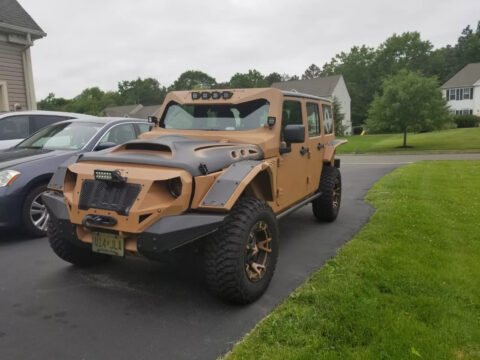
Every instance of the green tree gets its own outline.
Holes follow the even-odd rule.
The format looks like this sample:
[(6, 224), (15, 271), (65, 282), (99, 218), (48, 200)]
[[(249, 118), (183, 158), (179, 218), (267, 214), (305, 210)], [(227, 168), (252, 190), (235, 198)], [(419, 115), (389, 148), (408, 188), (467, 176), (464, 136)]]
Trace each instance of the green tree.
[(283, 81), (283, 76), (280, 74), (276, 72), (273, 72), (271, 73), (265, 77), (266, 83), (267, 81), (268, 86), (270, 86), (274, 83)]
[(230, 86), (233, 88), (257, 88), (268, 87), (269, 85), (268, 81), (265, 78), (258, 70), (253, 69), (248, 71), (248, 73), (238, 73), (234, 74), (230, 80)]
[(345, 117), (344, 113), (342, 111), (341, 105), (337, 97), (333, 98), (332, 106), (334, 122), (335, 130), (335, 134), (338, 136), (343, 136), (345, 133), (346, 128), (343, 123), (343, 121)]
[(302, 77), (303, 80), (307, 79), (311, 79), (316, 78), (321, 76), (321, 70), (317, 65), (313, 64), (311, 64), (305, 71)]
[(351, 109), (352, 125), (357, 126), (363, 124), (367, 116), (368, 105), (373, 100), (373, 95), (378, 89), (381, 80), (375, 67), (376, 51), (372, 48), (364, 46), (353, 46), (350, 51), (338, 54), (322, 67), (322, 76), (337, 75), (343, 75), (345, 81), (351, 98)]
[(71, 101), (64, 98), (56, 98), (54, 93), (49, 93), (44, 99), (40, 100), (37, 104), (38, 109), (41, 110), (59, 111), (63, 111), (64, 107)]
[(73, 99), (62, 109), (63, 111), (81, 113), (93, 115), (103, 115), (103, 110), (107, 107), (116, 105), (115, 97), (112, 92), (106, 93), (97, 87), (92, 87), (84, 90), (81, 94), (77, 96)]
[(407, 147), (407, 131), (419, 131), (440, 128), (450, 121), (450, 117), (446, 103), (441, 94), (436, 77), (423, 77), (417, 73), (404, 69), (399, 71), (396, 75), (389, 76), (384, 79), (381, 86), (381, 95), (376, 94), (368, 112), (367, 126), (370, 131), (375, 132), (403, 132), (403, 147)]
[(129, 81), (125, 80), (118, 83), (118, 94), (119, 98), (118, 103), (121, 105), (137, 104), (148, 105), (154, 105), (162, 103), (166, 95), (167, 89), (161, 86), (157, 79), (149, 78), (141, 79), (140, 77), (135, 80)]
[(210, 89), (216, 87), (216, 79), (201, 71), (190, 70), (182, 73), (179, 77), (172, 85), (168, 90), (181, 90), (204, 89)]

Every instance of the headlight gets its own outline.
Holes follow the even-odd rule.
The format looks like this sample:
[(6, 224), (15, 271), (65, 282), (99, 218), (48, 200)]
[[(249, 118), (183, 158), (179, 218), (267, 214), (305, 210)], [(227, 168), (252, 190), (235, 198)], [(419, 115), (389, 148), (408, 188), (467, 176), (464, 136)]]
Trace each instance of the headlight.
[(2, 187), (9, 186), (20, 174), (20, 172), (13, 170), (7, 170), (3, 171), (0, 171), (0, 187)]

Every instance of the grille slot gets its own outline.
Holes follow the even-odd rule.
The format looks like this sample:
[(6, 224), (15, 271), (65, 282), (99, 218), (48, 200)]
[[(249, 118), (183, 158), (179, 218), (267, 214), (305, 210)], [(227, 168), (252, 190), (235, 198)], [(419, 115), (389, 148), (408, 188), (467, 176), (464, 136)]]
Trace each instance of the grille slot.
[(109, 183), (104, 181), (92, 180), (85, 180), (82, 185), (79, 204), (79, 209), (86, 210), (94, 208), (114, 211), (120, 215), (128, 215), (130, 209), (141, 190), (141, 185), (137, 184), (123, 183)]

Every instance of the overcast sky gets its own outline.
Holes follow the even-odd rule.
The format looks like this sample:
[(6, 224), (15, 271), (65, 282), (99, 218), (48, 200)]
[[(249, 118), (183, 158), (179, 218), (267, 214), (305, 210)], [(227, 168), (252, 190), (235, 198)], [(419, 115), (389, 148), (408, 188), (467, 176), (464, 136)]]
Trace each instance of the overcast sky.
[(18, 0), (48, 35), (43, 39), (36, 41), (32, 51), (37, 100), (44, 98), (50, 91), (61, 97), (71, 98), (87, 87), (98, 86), (104, 90), (115, 90), (119, 80), (130, 80), (140, 77), (154, 77), (167, 87), (184, 71), (192, 69), (205, 71), (219, 81), (227, 81), (236, 72), (244, 72), (254, 68), (265, 74), (276, 72), (300, 75), (312, 63), (321, 66), (337, 53), (348, 50), (355, 45), (377, 46), (392, 34), (418, 30), (424, 39), (428, 39), (437, 47), (455, 43), (462, 29), (470, 24), (474, 29), (480, 17), (480, 0), (405, 0), (399, 1), (377, 0), (373, 1), (337, 0), (324, 1), (306, 0), (177, 0), (173, 1), (151, 0)]

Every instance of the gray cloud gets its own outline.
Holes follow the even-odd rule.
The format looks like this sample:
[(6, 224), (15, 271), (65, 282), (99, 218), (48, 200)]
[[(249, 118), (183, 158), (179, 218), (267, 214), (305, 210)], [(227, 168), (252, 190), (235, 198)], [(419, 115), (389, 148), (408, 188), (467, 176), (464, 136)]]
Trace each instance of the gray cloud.
[(454, 43), (465, 26), (469, 24), (475, 26), (480, 12), (480, 2), (476, 0), (457, 2), (442, 0), (406, 0), (399, 2), (377, 0), (365, 2), (350, 0), (322, 1), (308, 0), (212, 0), (208, 1), (182, 0), (172, 1), (150, 0), (127, 1), (101, 0), (68, 1), (62, 0), (19, 0), (24, 7), (48, 34), (46, 38), (36, 42), (32, 51), (37, 95), (40, 100), (52, 91), (58, 96), (73, 97), (87, 87), (98, 86), (105, 90), (115, 90), (118, 81), (143, 77), (155, 77), (164, 85), (170, 85), (184, 70), (195, 69), (205, 71), (220, 81), (226, 81), (237, 71), (242, 72), (255, 68), (266, 74), (275, 71), (282, 73), (301, 74), (310, 63), (322, 65), (337, 53), (348, 50), (354, 45), (376, 46), (395, 32), (420, 31), (423, 38), (432, 41), (436, 47)]

